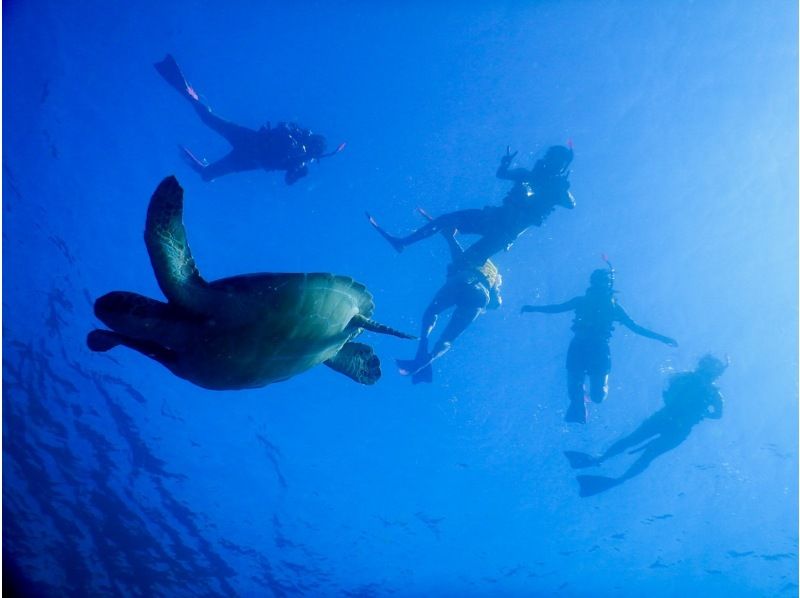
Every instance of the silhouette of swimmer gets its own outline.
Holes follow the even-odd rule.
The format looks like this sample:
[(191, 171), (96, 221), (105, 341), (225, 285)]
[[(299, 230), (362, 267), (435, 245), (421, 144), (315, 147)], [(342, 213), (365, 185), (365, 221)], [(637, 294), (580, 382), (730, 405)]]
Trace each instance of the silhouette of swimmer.
[(487, 206), (482, 209), (467, 209), (448, 213), (432, 220), (408, 236), (398, 237), (387, 233), (368, 212), (367, 217), (374, 228), (399, 252), (408, 246), (442, 231), (456, 230), (465, 235), (477, 235), (482, 237), (466, 249), (460, 259), (473, 267), (480, 267), (495, 254), (503, 249), (508, 250), (516, 239), (530, 226), (540, 226), (557, 205), (571, 210), (575, 205), (574, 199), (569, 191), (568, 168), (573, 158), (573, 149), (563, 146), (551, 146), (543, 158), (538, 160), (531, 170), (509, 168), (516, 152), (512, 154), (508, 148), (496, 173), (499, 178), (514, 181), (514, 185), (500, 206)]
[(586, 497), (600, 493), (620, 484), (643, 472), (655, 458), (675, 448), (687, 439), (693, 427), (704, 419), (721, 419), (723, 412), (723, 398), (715, 382), (729, 365), (709, 353), (700, 359), (695, 370), (673, 374), (668, 386), (663, 393), (664, 407), (648, 418), (633, 432), (614, 443), (599, 457), (569, 450), (564, 453), (573, 468), (577, 469), (599, 465), (630, 448), (650, 440), (645, 444), (629, 452), (629, 454), (642, 453), (624, 474), (617, 478), (587, 475), (576, 476), (580, 487), (580, 496)]
[[(498, 309), (502, 302), (500, 291), (502, 278), (494, 264), (488, 260), (479, 268), (472, 268), (465, 265), (462, 260), (463, 249), (455, 237), (457, 231), (452, 230), (440, 232), (446, 240), (451, 253), (452, 262), (448, 267), (446, 282), (437, 292), (423, 314), (419, 344), (416, 356), (411, 360), (396, 360), (400, 374), (406, 376), (411, 375), (413, 384), (432, 381), (432, 363), (449, 351), (457, 337), (465, 331), (471, 323), (487, 309)], [(429, 338), (441, 313), (453, 307), (455, 308), (446, 327), (429, 353)], [(417, 210), (430, 221), (435, 220), (422, 209)]]
[(614, 271), (609, 262), (609, 268), (595, 270), (591, 275), (589, 287), (583, 296), (576, 297), (562, 304), (540, 306), (524, 305), (520, 312), (556, 313), (575, 311), (572, 328), (574, 335), (568, 350), (566, 366), (568, 375), (568, 394), (570, 402), (565, 418), (566, 422), (587, 423), (587, 413), (584, 384), (585, 377), (589, 377), (591, 401), (599, 404), (606, 398), (608, 390), (608, 378), (611, 366), (609, 342), (616, 321), (635, 333), (675, 347), (679, 346), (675, 340), (642, 327), (633, 321), (614, 297)]
[(196, 156), (186, 148), (181, 146), (182, 153), (187, 162), (206, 182), (228, 174), (261, 169), (268, 171), (280, 170), (285, 172), (285, 181), (289, 186), (308, 174), (308, 163), (333, 155), (344, 149), (345, 144), (341, 144), (335, 151), (325, 154), (326, 144), (325, 137), (300, 127), (295, 123), (279, 123), (274, 127), (269, 125), (256, 130), (232, 123), (217, 116), (203, 103), (195, 90), (185, 79), (176, 61), (171, 55), (167, 55), (161, 62), (155, 63), (155, 67), (165, 80), (190, 102), (204, 124), (225, 138), (232, 147), (231, 152), (221, 159), (210, 164)]

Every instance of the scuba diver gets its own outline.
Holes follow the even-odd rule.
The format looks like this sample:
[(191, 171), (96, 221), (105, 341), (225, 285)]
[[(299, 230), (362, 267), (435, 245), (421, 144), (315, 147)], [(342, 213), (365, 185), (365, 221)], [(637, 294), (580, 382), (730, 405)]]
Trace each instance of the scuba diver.
[[(411, 360), (396, 360), (399, 372), (403, 376), (411, 375), (413, 384), (432, 381), (432, 363), (449, 351), (456, 338), (467, 329), (470, 324), (487, 309), (498, 309), (502, 303), (500, 292), (502, 278), (494, 264), (488, 260), (479, 268), (472, 268), (465, 265), (461, 259), (463, 250), (456, 238), (457, 230), (441, 230), (442, 234), (446, 240), (451, 253), (452, 263), (448, 266), (446, 282), (437, 292), (423, 314), (420, 339), (416, 356)], [(445, 329), (435, 344), (432, 352), (428, 352), (429, 338), (440, 314), (451, 307), (455, 307)], [(430, 221), (435, 220), (419, 207), (418, 212)]]
[(573, 469), (597, 466), (628, 449), (649, 440), (646, 444), (629, 452), (629, 454), (642, 453), (624, 474), (617, 478), (587, 475), (577, 475), (581, 497), (594, 495), (607, 490), (643, 472), (655, 458), (679, 446), (689, 435), (693, 427), (704, 419), (721, 419), (723, 411), (723, 398), (715, 382), (729, 366), (729, 360), (725, 362), (708, 353), (700, 359), (695, 370), (673, 374), (667, 388), (663, 393), (664, 407), (649, 417), (632, 433), (616, 442), (598, 458), (581, 452), (564, 451)]
[(503, 249), (508, 250), (516, 239), (531, 226), (540, 226), (557, 205), (572, 210), (576, 204), (569, 190), (568, 170), (573, 158), (573, 151), (570, 146), (550, 146), (543, 158), (539, 159), (531, 170), (509, 168), (517, 152), (511, 153), (509, 147), (497, 171), (498, 178), (514, 181), (514, 186), (505, 197), (501, 206), (487, 206), (482, 209), (466, 209), (445, 214), (432, 220), (408, 236), (398, 237), (387, 233), (370, 214), (365, 214), (373, 227), (399, 252), (408, 246), (442, 231), (456, 230), (465, 235), (478, 235), (482, 237), (466, 249), (460, 259), (470, 266), (476, 268), (480, 267), (495, 254)]
[(633, 321), (614, 297), (614, 270), (607, 258), (608, 269), (598, 269), (591, 274), (589, 287), (583, 296), (576, 297), (562, 304), (540, 306), (524, 305), (520, 312), (555, 313), (575, 311), (571, 330), (575, 333), (568, 350), (566, 367), (568, 375), (568, 394), (570, 402), (564, 421), (575, 423), (587, 423), (587, 414), (584, 381), (588, 376), (590, 385), (589, 396), (593, 402), (600, 403), (605, 400), (608, 390), (608, 380), (611, 364), (609, 342), (616, 321), (639, 335), (656, 340), (676, 348), (679, 344), (673, 339), (644, 328)]
[(219, 160), (210, 164), (196, 156), (186, 148), (181, 146), (182, 153), (187, 162), (206, 182), (231, 173), (262, 169), (267, 171), (280, 170), (285, 171), (285, 181), (289, 186), (308, 174), (308, 163), (337, 154), (345, 148), (344, 142), (333, 152), (325, 153), (326, 145), (325, 137), (300, 127), (295, 123), (279, 123), (274, 127), (268, 125), (255, 130), (229, 122), (215, 115), (208, 106), (203, 103), (194, 88), (187, 82), (174, 58), (168, 54), (161, 62), (155, 63), (155, 67), (165, 80), (190, 102), (204, 124), (225, 138), (232, 147), (231, 152)]

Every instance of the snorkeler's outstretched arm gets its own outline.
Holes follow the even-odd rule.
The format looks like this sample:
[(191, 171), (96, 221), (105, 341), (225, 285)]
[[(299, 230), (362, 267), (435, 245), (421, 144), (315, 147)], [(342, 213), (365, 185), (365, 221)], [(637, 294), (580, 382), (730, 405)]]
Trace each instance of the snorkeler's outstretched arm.
[(526, 313), (530, 312), (541, 313), (559, 313), (571, 311), (577, 308), (580, 298), (576, 297), (568, 301), (560, 304), (545, 305), (541, 306), (525, 305), (520, 309), (520, 313)]
[(497, 178), (514, 181), (515, 182), (524, 182), (529, 178), (530, 172), (523, 168), (511, 169), (509, 168), (514, 158), (518, 152), (511, 153), (510, 146), (507, 146), (507, 153), (501, 158), (501, 162), (496, 173)]
[(678, 347), (677, 341), (669, 337), (660, 334), (641, 326), (632, 320), (621, 306), (617, 303), (616, 310), (617, 308), (616, 320), (625, 326), (633, 332), (641, 336), (659, 341), (672, 347)]

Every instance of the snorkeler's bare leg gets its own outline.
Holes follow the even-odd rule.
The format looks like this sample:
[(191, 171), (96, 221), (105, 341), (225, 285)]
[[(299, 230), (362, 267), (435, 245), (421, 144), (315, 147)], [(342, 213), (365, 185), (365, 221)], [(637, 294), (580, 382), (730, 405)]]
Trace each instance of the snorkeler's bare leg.
[(434, 361), (446, 353), (452, 346), (454, 342), (482, 312), (484, 308), (459, 306), (451, 315), (447, 325), (434, 347), (430, 361)]
[(494, 255), (510, 248), (513, 241), (516, 237), (508, 231), (499, 230), (483, 236), (465, 249), (460, 259), (463, 264), (474, 267), (479, 267)]
[(590, 399), (595, 403), (601, 403), (606, 399), (608, 391), (608, 373), (589, 373), (589, 379)]
[(406, 375), (413, 374), (429, 362), (428, 348), (429, 346), (429, 338), (437, 322), (440, 313), (455, 305), (456, 298), (451, 287), (446, 284), (437, 293), (423, 314), (421, 328), (420, 338), (416, 355), (413, 360), (396, 360), (397, 365), (401, 375)]
[(386, 232), (368, 212), (367, 217), (374, 228), (399, 252), (407, 246), (434, 235), (442, 231), (448, 231), (456, 229), (463, 234), (470, 234), (485, 235), (490, 233), (492, 225), (486, 211), (481, 209), (468, 209), (445, 214), (432, 220), (406, 237), (399, 237)]

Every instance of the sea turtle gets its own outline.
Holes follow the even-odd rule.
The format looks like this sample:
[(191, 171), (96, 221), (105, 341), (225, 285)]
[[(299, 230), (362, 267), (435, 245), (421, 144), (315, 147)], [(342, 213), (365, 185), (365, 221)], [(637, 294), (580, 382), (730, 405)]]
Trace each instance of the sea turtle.
[(349, 277), (325, 273), (267, 273), (242, 275), (209, 282), (201, 277), (190, 252), (182, 219), (184, 191), (172, 175), (161, 182), (150, 200), (145, 227), (145, 242), (156, 279), (168, 302), (162, 302), (133, 293), (117, 291), (106, 294), (95, 302), (95, 315), (112, 330), (92, 330), (86, 341), (91, 351), (106, 351), (118, 345), (129, 347), (161, 363), (176, 375), (202, 387), (217, 390), (254, 388), (284, 380), (322, 363), (362, 384), (374, 384), (380, 377), (380, 362), (370, 346), (352, 341), (363, 329), (405, 338), (413, 337), (370, 320), (375, 305), (366, 287)]

